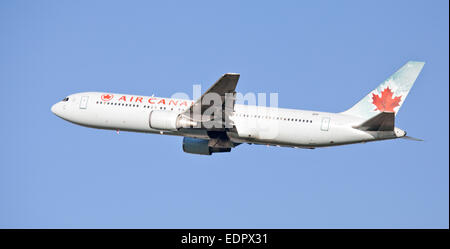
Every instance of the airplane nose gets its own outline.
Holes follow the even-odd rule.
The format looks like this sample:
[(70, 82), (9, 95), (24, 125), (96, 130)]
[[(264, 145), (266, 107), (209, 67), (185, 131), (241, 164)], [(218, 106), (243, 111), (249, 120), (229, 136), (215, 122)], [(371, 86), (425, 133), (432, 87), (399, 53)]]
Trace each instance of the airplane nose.
[(51, 108), (52, 113), (57, 114), (55, 112), (56, 108), (56, 104), (54, 104)]
[(52, 114), (53, 112), (56, 116), (60, 116), (60, 108), (59, 103), (54, 104), (51, 108)]

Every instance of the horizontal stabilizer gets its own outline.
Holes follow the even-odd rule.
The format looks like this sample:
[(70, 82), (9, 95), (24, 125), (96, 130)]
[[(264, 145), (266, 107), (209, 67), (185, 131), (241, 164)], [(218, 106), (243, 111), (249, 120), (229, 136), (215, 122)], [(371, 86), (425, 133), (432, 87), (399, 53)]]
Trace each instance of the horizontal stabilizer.
[(402, 136), (404, 137), (400, 137), (402, 138), (415, 141), (425, 141), (421, 139), (408, 136)]
[(393, 131), (394, 129), (395, 117), (395, 113), (393, 112), (382, 112), (377, 115), (369, 119), (363, 123), (357, 126), (352, 127), (358, 129), (365, 131)]

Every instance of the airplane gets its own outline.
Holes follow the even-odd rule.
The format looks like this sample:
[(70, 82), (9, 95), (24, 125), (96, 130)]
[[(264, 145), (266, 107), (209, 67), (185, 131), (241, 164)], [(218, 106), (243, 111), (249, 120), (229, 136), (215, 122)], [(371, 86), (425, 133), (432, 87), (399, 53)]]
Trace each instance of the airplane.
[(395, 117), (424, 65), (424, 62), (410, 61), (348, 110), (336, 113), (247, 105), (236, 103), (236, 88), (240, 75), (236, 73), (226, 73), (218, 80), (196, 101), (186, 99), (164, 98), (102, 92), (86, 92), (71, 94), (51, 107), (51, 111), (60, 118), (75, 124), (91, 128), (170, 135), (183, 136), (182, 148), (184, 152), (202, 155), (209, 155), (219, 152), (230, 152), (232, 148), (244, 143), (251, 144), (312, 149), (317, 148), (400, 138), (423, 141), (419, 139), (407, 136), (405, 131), (395, 126)]

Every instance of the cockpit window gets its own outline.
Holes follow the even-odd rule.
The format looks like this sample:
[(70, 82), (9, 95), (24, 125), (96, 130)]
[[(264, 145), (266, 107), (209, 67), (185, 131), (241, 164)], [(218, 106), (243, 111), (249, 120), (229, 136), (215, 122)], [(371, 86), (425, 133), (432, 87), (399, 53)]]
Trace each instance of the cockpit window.
[(67, 97), (62, 100), (63, 102), (67, 102), (69, 99), (69, 97)]

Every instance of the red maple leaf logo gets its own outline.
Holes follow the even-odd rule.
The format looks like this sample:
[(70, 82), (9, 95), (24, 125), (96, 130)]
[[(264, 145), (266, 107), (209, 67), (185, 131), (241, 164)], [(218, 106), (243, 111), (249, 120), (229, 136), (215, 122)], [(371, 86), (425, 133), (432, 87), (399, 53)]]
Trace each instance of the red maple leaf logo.
[(112, 99), (113, 97), (113, 95), (111, 94), (105, 94), (101, 96), (101, 99), (104, 101), (108, 101)]
[(378, 95), (372, 94), (373, 104), (377, 107), (373, 110), (378, 110), (382, 112), (394, 112), (394, 108), (398, 106), (399, 106), (399, 102), (401, 101), (401, 96), (395, 97), (393, 99), (393, 93), (389, 87), (386, 87), (381, 93), (381, 97)]

